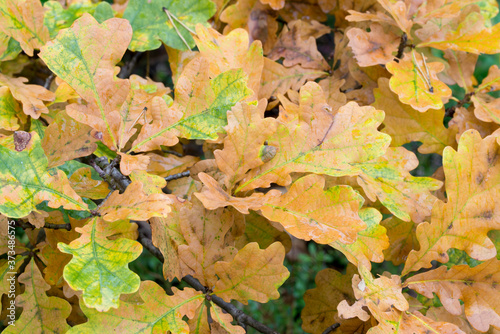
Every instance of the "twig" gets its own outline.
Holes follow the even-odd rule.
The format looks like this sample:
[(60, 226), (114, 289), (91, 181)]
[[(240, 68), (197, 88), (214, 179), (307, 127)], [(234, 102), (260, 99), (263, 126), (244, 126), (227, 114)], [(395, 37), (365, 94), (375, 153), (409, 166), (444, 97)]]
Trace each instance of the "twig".
[(48, 90), (49, 89), (51, 84), (55, 77), (55, 75), (56, 74), (52, 73), (46, 78), (46, 80), (44, 84), (44, 88)]
[(131, 182), (128, 178), (123, 175), (120, 171), (113, 167), (109, 171), (109, 173), (106, 173), (107, 167), (109, 164), (106, 157), (101, 157), (94, 160), (91, 160), (90, 163), (103, 179), (109, 183), (113, 189), (118, 189), (122, 194)]
[(323, 332), (322, 334), (328, 334), (332, 332), (336, 329), (340, 327), (340, 323), (334, 323), (334, 324), (330, 326), (324, 331)]
[(398, 52), (396, 56), (397, 59), (401, 59), (404, 53), (404, 50), (407, 45), (408, 38), (406, 33), (403, 33), (403, 35), (401, 35), (400, 43), (398, 48)]
[(190, 171), (186, 171), (184, 172), (183, 172), (171, 175), (164, 178), (167, 182), (173, 180), (181, 178), (190, 176)]
[(445, 116), (446, 117), (453, 117), (454, 114), (456, 110), (457, 109), (463, 106), (471, 101), (471, 97), (475, 94), (474, 92), (470, 92), (470, 93), (465, 94), (464, 98), (461, 100), (455, 105), (446, 109)]
[(178, 157), (183, 157), (183, 154), (180, 153), (172, 150), (167, 150), (163, 149), (162, 152), (165, 153), (174, 155)]
[(132, 58), (123, 66), (119, 74), (118, 75), (119, 78), (123, 79), (128, 78), (131, 74), (135, 65), (140, 57), (143, 53), (144, 52), (136, 52)]
[[(242, 324), (246, 324), (265, 334), (280, 334), (249, 316), (239, 309), (230, 303), (226, 302), (221, 298), (215, 295), (211, 294), (209, 296), (210, 300), (230, 314), (232, 315), (233, 319)], [(161, 262), (165, 261), (164, 257), (160, 250), (152, 243), (152, 234), (150, 224), (146, 221), (131, 221), (138, 225), (138, 240), (144, 248), (148, 250), (152, 255), (158, 258)], [(102, 157), (91, 161), (91, 162), (98, 173), (102, 173), (105, 179), (113, 178), (115, 183), (123, 187), (123, 191), (131, 182), (115, 168), (108, 168), (107, 158)], [(196, 278), (188, 275), (182, 279), (197, 290), (201, 291), (205, 294), (209, 292), (207, 288), (202, 285)], [(185, 174), (179, 177), (187, 176), (191, 173), (187, 172), (176, 174), (177, 175)], [(108, 170), (109, 174), (107, 176), (104, 170)]]
[[(69, 231), (71, 230), (71, 224), (67, 223), (65, 224), (61, 224), (45, 223), (43, 227), (43, 228), (54, 229), (65, 229)], [(15, 223), (15, 225), (24, 229), (33, 229), (37, 228), (37, 227), (28, 222), (24, 222), (20, 220), (14, 219)]]

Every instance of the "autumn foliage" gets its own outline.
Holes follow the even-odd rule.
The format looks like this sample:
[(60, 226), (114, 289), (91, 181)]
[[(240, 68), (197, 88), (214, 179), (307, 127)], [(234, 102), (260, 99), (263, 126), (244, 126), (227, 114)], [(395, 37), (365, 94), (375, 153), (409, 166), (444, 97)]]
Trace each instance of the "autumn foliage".
[[(479, 54), (500, 54), (500, 25), (490, 21), (498, 12), (497, 1), (291, 0), (144, 0), (86, 1), (0, 0), (0, 224), (2, 319), (10, 312), (8, 273), (16, 272), (15, 325), (7, 326), (4, 333), (245, 333), (245, 325), (269, 334), (273, 324), (257, 324), (234, 310), (230, 303), (266, 302), (280, 298), (279, 288), (291, 275), (283, 262), (294, 238), (329, 246), (341, 252), (350, 263), (345, 274), (330, 268), (317, 272), (315, 288), (303, 295), (302, 329), (309, 333), (493, 333), (500, 330), (500, 157), (500, 69), (494, 64), (480, 83), (473, 75)], [(146, 249), (163, 262), (163, 280), (183, 280), (192, 286), (167, 291), (154, 281), (142, 280), (129, 266)], [(136, 59), (160, 48), (168, 53), (169, 85), (132, 73)], [(402, 145), (420, 141), (419, 153), (442, 156), (442, 166), (431, 176), (416, 176), (411, 173), (419, 164), (417, 155)], [(392, 261), (399, 272), (373, 273), (372, 264)], [(12, 239), (13, 226), (24, 230), (23, 238)]]

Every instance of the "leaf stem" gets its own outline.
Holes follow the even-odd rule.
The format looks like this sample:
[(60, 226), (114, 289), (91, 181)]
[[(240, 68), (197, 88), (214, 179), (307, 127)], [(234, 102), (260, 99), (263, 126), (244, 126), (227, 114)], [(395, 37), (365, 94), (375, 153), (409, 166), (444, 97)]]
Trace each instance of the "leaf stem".
[[(172, 18), (173, 15), (164, 7), (163, 8), (164, 12), (166, 13), (172, 25), (176, 31), (181, 40), (183, 41), (189, 51), (191, 48), (187, 42), (178, 29), (174, 22)], [(191, 30), (189, 29), (187, 30), (191, 32)], [(184, 24), (180, 23), (184, 26), (185, 28)], [(181, 21), (176, 20), (179, 22)]]

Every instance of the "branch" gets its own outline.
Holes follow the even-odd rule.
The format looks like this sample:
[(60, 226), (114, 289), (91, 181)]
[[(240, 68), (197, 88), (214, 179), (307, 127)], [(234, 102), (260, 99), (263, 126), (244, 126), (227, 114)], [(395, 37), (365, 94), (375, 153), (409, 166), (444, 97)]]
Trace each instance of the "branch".
[[(233, 316), (233, 319), (239, 323), (248, 325), (265, 334), (280, 334), (249, 316), (230, 303), (226, 302), (221, 298), (215, 295), (211, 294), (206, 296), (217, 305)], [(112, 179), (112, 183), (119, 185), (124, 191), (131, 182), (118, 170), (110, 165), (105, 157), (101, 157), (90, 161), (92, 165), (104, 180)], [(163, 263), (165, 260), (163, 255), (159, 249), (152, 243), (152, 236), (151, 227), (147, 221), (130, 221), (138, 224), (138, 240), (144, 248)], [(183, 280), (197, 290), (206, 294), (210, 291), (205, 287), (194, 277), (189, 275), (183, 278)], [(190, 175), (189, 171), (180, 173), (171, 176), (177, 178), (184, 177)]]
[(332, 332), (336, 329), (340, 327), (340, 323), (334, 323), (334, 324), (328, 327), (322, 334), (328, 334)]
[(405, 33), (402, 34), (404, 35), (401, 35), (400, 43), (398, 48), (398, 52), (396, 56), (397, 59), (401, 59), (403, 55), (405, 47), (407, 46), (407, 40), (408, 42), (407, 34)]
[(184, 172), (183, 172), (171, 175), (164, 178), (167, 182), (173, 180), (178, 179), (184, 177), (186, 177), (190, 176), (190, 171), (186, 171)]
[(143, 53), (144, 52), (136, 52), (132, 58), (123, 66), (119, 74), (118, 75), (119, 78), (124, 79), (129, 77), (132, 72), (135, 65), (140, 57)]
[(445, 116), (446, 117), (453, 117), (454, 114), (456, 110), (457, 109), (464, 106), (465, 104), (470, 103), (471, 99), (471, 97), (475, 94), (474, 92), (470, 92), (470, 93), (465, 94), (464, 98), (461, 100), (455, 105), (446, 109)]
[[(67, 223), (65, 224), (61, 224), (45, 223), (43, 227), (43, 228), (54, 229), (65, 229), (69, 231), (72, 229), (71, 224)], [(15, 225), (24, 229), (36, 229), (37, 227), (28, 222), (24, 222), (20, 220), (14, 219)]]

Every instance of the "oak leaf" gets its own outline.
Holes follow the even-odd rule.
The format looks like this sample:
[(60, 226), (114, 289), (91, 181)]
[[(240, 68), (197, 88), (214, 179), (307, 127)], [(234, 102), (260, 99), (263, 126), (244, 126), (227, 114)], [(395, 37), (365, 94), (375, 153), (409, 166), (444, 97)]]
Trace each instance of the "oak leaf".
[(20, 126), (18, 116), (22, 111), (20, 104), (14, 99), (8, 87), (0, 87), (0, 129), (12, 131), (18, 130)]
[(448, 49), (444, 51), (444, 58), (448, 61), (449, 67), (446, 72), (456, 84), (463, 88), (467, 91), (471, 91), (473, 83), (475, 83), (474, 72), (478, 57), (478, 55), (474, 54), (467, 53), (462, 51), (457, 51)]
[(484, 122), (494, 122), (500, 125), (500, 99), (492, 97), (491, 95), (479, 93), (472, 96), (471, 99), (474, 105), (474, 113), (476, 117), (480, 120)]
[(341, 91), (341, 87), (345, 84), (345, 79), (339, 79), (333, 76), (329, 76), (329, 77), (323, 80), (319, 81), (319, 84), (323, 91), (325, 95), (327, 104), (332, 108), (332, 113), (337, 113), (338, 109), (347, 103), (347, 99), (345, 94)]
[(441, 109), (443, 106), (443, 99), (448, 99), (451, 95), (451, 89), (445, 84), (438, 79), (437, 74), (444, 70), (444, 64), (436, 62), (424, 64), (425, 58), (421, 55), (412, 52), (412, 56), (406, 54), (405, 57), (397, 62), (393, 61), (386, 64), (387, 70), (393, 75), (390, 80), (390, 84), (391, 90), (398, 94), (400, 101), (409, 105), (420, 112), (424, 112), (430, 109)]
[(422, 154), (435, 153), (441, 154), (443, 150), (446, 146), (455, 146), (455, 131), (445, 128), (443, 123), (444, 113), (444, 108), (437, 111), (422, 113), (405, 104), (401, 103), (396, 94), (391, 91), (389, 87), (389, 80), (385, 78), (381, 78), (377, 81), (379, 87), (374, 90), (375, 101), (372, 105), (376, 108), (385, 111), (386, 115), (383, 123), (385, 127), (381, 131), (388, 134), (392, 137), (391, 146), (401, 146), (413, 141), (418, 141), (423, 144), (417, 149)]
[(234, 300), (238, 301), (244, 304), (248, 304), (248, 300), (252, 300), (263, 303), (279, 297), (278, 289), (289, 276), (289, 272), (283, 264), (285, 253), (285, 249), (279, 242), (275, 242), (265, 249), (261, 250), (257, 243), (250, 243), (240, 250), (231, 262), (219, 262), (215, 264), (215, 273), (219, 278), (213, 291), (218, 296), (227, 301)]
[(45, 135), (42, 141), (42, 146), (49, 162), (47, 167), (51, 168), (61, 165), (65, 162), (81, 157), (89, 155), (95, 151), (97, 147), (96, 143), (98, 135), (90, 126), (78, 122), (68, 116), (66, 112), (63, 110), (58, 113), (53, 121), (45, 130)]
[(44, 24), (44, 11), (40, 1), (36, 0), (23, 0), (19, 1), (11, 0), (2, 0), (0, 3), (0, 28), (4, 33), (18, 41), (22, 49), (29, 56), (33, 56), (34, 49), (40, 49), (49, 39), (49, 32), (47, 28)]
[(130, 51), (144, 51), (156, 49), (161, 46), (162, 42), (173, 48), (183, 50), (190, 49), (194, 46), (194, 42), (191, 32), (193, 32), (197, 23), (208, 25), (206, 21), (214, 15), (216, 10), (215, 4), (211, 1), (207, 0), (190, 0), (186, 1), (154, 0), (145, 3), (141, 0), (131, 0), (123, 14), (123, 18), (129, 20), (133, 30), (133, 36), (129, 46), (127, 42)]
[(69, 244), (58, 243), (59, 250), (74, 256), (66, 266), (63, 273), (65, 280), (73, 290), (83, 290), (83, 300), (86, 306), (102, 311), (118, 307), (120, 294), (132, 293), (139, 289), (140, 277), (128, 268), (128, 263), (140, 256), (143, 247), (137, 242), (129, 239), (108, 240), (109, 232), (106, 221), (96, 217), (88, 222), (83, 228), (77, 228), (76, 231), (82, 233), (80, 237)]
[[(44, 280), (41, 273), (36, 264), (33, 258), (26, 268), (23, 274), (19, 275), (19, 282), (25, 285), (24, 293), (17, 296), (15, 305), (24, 308), (20, 318), (15, 321), (17, 326), (10, 326), (3, 331), (5, 333), (15, 333), (24, 332), (35, 333), (52, 332), (56, 333), (65, 332), (71, 328), (66, 321), (71, 311), (71, 306), (66, 300), (56, 297), (48, 297), (45, 292), (51, 288)], [(17, 328), (22, 328), (21, 332)]]
[(248, 77), (247, 84), (248, 88), (255, 93), (247, 99), (249, 101), (255, 100), (259, 91), (264, 61), (262, 46), (260, 42), (254, 41), (250, 44), (248, 32), (243, 29), (236, 29), (225, 35), (220, 34), (215, 30), (197, 24), (195, 41), (201, 56), (205, 58), (209, 61), (209, 74), (212, 79), (222, 73), (233, 69), (237, 69), (241, 68)]
[(274, 10), (278, 10), (284, 7), (285, 5), (285, 0), (261, 0), (259, 1), (263, 4), (267, 4)]
[(482, 138), (492, 134), (499, 127), (497, 123), (493, 122), (484, 122), (478, 119), (474, 114), (473, 108), (468, 108), (471, 110), (461, 107), (456, 109), (452, 119), (450, 120), (448, 124), (450, 131), (456, 132), (456, 141), (458, 142), (460, 137), (465, 131), (473, 129), (477, 130), (480, 134)]
[(242, 334), (247, 333), (243, 327), (236, 325), (232, 325), (233, 318), (230, 314), (222, 312), (224, 311), (212, 302), (210, 312), (212, 318), (215, 322), (211, 324), (211, 329), (212, 329), (211, 333), (216, 334)]
[(359, 211), (359, 216), (362, 221), (366, 223), (367, 227), (366, 229), (358, 232), (357, 238), (354, 243), (348, 244), (340, 242), (339, 240), (329, 243), (329, 245), (343, 253), (350, 262), (357, 266), (360, 262), (369, 269), (371, 268), (371, 262), (376, 262), (380, 263), (384, 261), (384, 257), (383, 250), (387, 249), (390, 245), (392, 247), (386, 234), (386, 229), (380, 223), (382, 216), (379, 211), (373, 208), (366, 208)]
[(387, 236), (389, 239), (390, 248), (384, 250), (384, 254), (385, 260), (390, 261), (395, 265), (399, 265), (405, 262), (410, 251), (418, 248), (418, 241), (416, 237), (416, 224), (411, 221), (404, 221), (394, 216), (381, 221), (381, 225), (387, 230)]
[(167, 154), (161, 155), (154, 153), (149, 153), (145, 154), (149, 157), (149, 163), (146, 171), (151, 174), (157, 175), (162, 177), (166, 177), (172, 175), (183, 172), (192, 167), (195, 163), (199, 161), (199, 158), (194, 156), (188, 155), (182, 156), (180, 157), (174, 154)]
[(172, 287), (174, 294), (170, 296), (156, 283), (152, 281), (143, 281), (138, 292), (142, 303), (121, 301), (119, 309), (113, 309), (106, 312), (99, 312), (83, 305), (82, 309), (88, 319), (88, 322), (72, 327), (68, 333), (73, 334), (81, 334), (93, 332), (111, 332), (115, 331), (123, 333), (168, 333), (189, 334), (189, 328), (187, 324), (182, 318), (192, 309), (196, 309), (203, 301), (204, 295), (190, 288), (186, 288), (182, 291)]
[(166, 216), (170, 211), (169, 205), (172, 204), (172, 200), (170, 196), (162, 193), (158, 193), (148, 194), (143, 188), (144, 186), (142, 182), (138, 181), (133, 181), (127, 188), (123, 194), (119, 194), (118, 190), (115, 190), (107, 200), (103, 204), (99, 210), (103, 219), (110, 222), (115, 220), (122, 219), (145, 220), (155, 216), (160, 217)]
[(488, 75), (484, 78), (480, 85), (476, 88), (476, 91), (479, 91), (485, 93), (500, 90), (500, 70), (498, 66), (497, 65), (493, 65), (489, 68), (488, 73)]
[(497, 297), (498, 281), (500, 277), (500, 262), (496, 259), (491, 259), (472, 268), (466, 265), (462, 265), (454, 266), (447, 271), (446, 267), (442, 266), (436, 269), (420, 274), (413, 276), (405, 281), (405, 285), (429, 298), (433, 298), (433, 294), (437, 294), (445, 309), (457, 317), (462, 314), (462, 308), (460, 300), (464, 303), (466, 317), (475, 329), (482, 332), (486, 331), (492, 326), (496, 328), (500, 327), (500, 302)]
[(420, 246), (419, 250), (413, 250), (409, 255), (403, 270), (403, 274), (423, 268), (431, 267), (431, 261), (435, 260), (444, 263), (448, 261), (448, 256), (446, 252), (450, 247), (465, 251), (471, 257), (478, 260), (487, 260), (496, 256), (496, 250), (492, 242), (486, 234), (491, 230), (500, 228), (497, 211), (500, 206), (497, 202), (500, 182), (498, 171), (500, 167), (498, 156), (499, 148), (495, 137), (491, 136), (482, 139), (477, 131), (470, 130), (463, 133), (460, 139), (457, 152), (448, 146), (444, 151), (443, 163), (446, 180), (445, 185), (448, 199), (447, 203), (437, 200), (433, 206), (431, 222), (420, 224), (417, 228), (417, 236)]
[(278, 40), (271, 51), (267, 56), (270, 59), (276, 61), (284, 57), (283, 64), (284, 66), (289, 67), (300, 64), (303, 68), (307, 68), (319, 70), (329, 70), (330, 67), (317, 48), (315, 36), (308, 35), (309, 32), (302, 27), (308, 23), (300, 21), (292, 21), (289, 25), (285, 25), (281, 32)]
[(42, 113), (47, 114), (49, 112), (43, 101), (53, 101), (55, 98), (55, 94), (41, 86), (29, 84), (24, 84), (29, 80), (23, 77), (15, 78), (9, 77), (0, 73), (0, 85), (8, 87), (13, 97), (22, 103), (24, 113), (29, 116), (33, 117), (34, 119), (38, 119)]
[(16, 58), (22, 50), (18, 41), (8, 35), (4, 33), (3, 33), (0, 28), (0, 61), (6, 61), (11, 60)]
[(20, 218), (28, 215), (31, 211), (36, 210), (36, 205), (48, 200), (47, 205), (52, 208), (58, 208), (62, 206), (68, 210), (88, 210), (87, 206), (71, 187), (65, 174), (60, 170), (52, 174), (47, 169), (48, 162), (40, 143), (40, 137), (34, 132), (17, 131), (11, 136), (0, 138), (0, 153), (3, 167), (0, 173), (0, 188), (3, 194), (0, 198), (0, 212), (12, 218)]
[(193, 276), (206, 286), (213, 286), (217, 279), (215, 275), (215, 264), (219, 261), (231, 261), (238, 251), (234, 246), (235, 239), (233, 227), (235, 223), (235, 213), (228, 209), (206, 210), (200, 202), (196, 200), (191, 205), (186, 205), (181, 209), (179, 218), (180, 224), (180, 230), (187, 244), (178, 246), (181, 272), (181, 277), (189, 274)]
[(397, 51), (400, 39), (397, 35), (390, 31), (387, 34), (384, 30), (383, 26), (377, 23), (372, 23), (370, 26), (370, 32), (366, 33), (363, 29), (355, 28), (350, 29), (345, 33), (349, 39), (349, 46), (352, 50), (359, 65), (363, 67), (384, 64), (394, 59), (393, 52)]
[(337, 186), (324, 191), (325, 180), (322, 176), (311, 174), (294, 182), (286, 194), (270, 199), (261, 209), (263, 215), (270, 220), (278, 222), (291, 234), (298, 238), (305, 240), (313, 240), (318, 243), (326, 244), (337, 241), (348, 244), (353, 243), (356, 239), (357, 233), (366, 228), (366, 225), (358, 215), (358, 211), (363, 202), (362, 197), (351, 188), (347, 186)]

